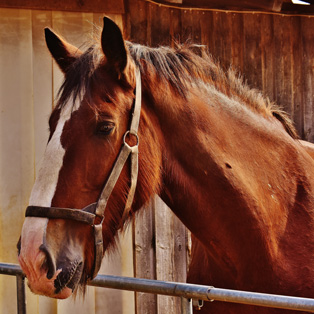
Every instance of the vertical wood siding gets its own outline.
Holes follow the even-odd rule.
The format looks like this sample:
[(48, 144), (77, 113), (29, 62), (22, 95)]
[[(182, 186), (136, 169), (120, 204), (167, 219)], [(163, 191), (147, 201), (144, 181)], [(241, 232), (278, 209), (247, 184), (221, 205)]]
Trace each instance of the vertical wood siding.
[[(301, 137), (314, 142), (313, 120), (314, 66), (314, 17), (277, 15), (273, 14), (180, 10), (156, 5), (140, 0), (126, 0), (126, 15), (110, 15), (124, 30), (127, 37), (133, 41), (154, 46), (173, 44), (172, 37), (180, 42), (190, 41), (207, 45), (211, 53), (226, 69), (231, 64), (240, 71), (251, 86), (261, 89), (271, 100), (275, 101), (291, 114)], [(93, 34), (93, 24), (101, 26), (103, 14), (7, 9), (0, 9), (0, 261), (16, 263), (16, 246), (29, 196), (47, 141), (47, 120), (63, 76), (52, 60), (45, 45), (43, 34), (43, 27), (51, 27), (72, 43), (79, 46)], [(160, 199), (156, 197), (148, 208), (139, 213), (134, 223), (122, 237), (119, 251), (104, 258), (101, 273), (167, 280), (185, 281), (185, 271), (188, 264), (187, 231)], [(36, 296), (27, 291), (28, 313), (62, 314), (83, 313), (95, 314), (140, 313), (148, 314), (179, 313), (181, 304), (174, 298), (137, 293), (135, 300), (132, 292), (95, 288), (89, 288), (84, 302), (80, 297), (75, 300), (58, 301)], [(16, 313), (15, 298), (15, 279), (0, 276), (0, 313)]]
[[(33, 83), (31, 79), (33, 75), (31, 33), (31, 16), (30, 12), (21, 11), (13, 12), (9, 10), (5, 10), (0, 16), (0, 142), (0, 178), (1, 182), (0, 191), (0, 252), (1, 260), (8, 262), (16, 262), (16, 244), (22, 224), (23, 209), (27, 203), (34, 176), (33, 166), (34, 162), (34, 142), (33, 133), (28, 131), (33, 128), (33, 106), (32, 95)], [(12, 301), (12, 295), (15, 295), (15, 279), (0, 276), (0, 312), (14, 313), (16, 304)]]
[(183, 10), (157, 5), (139, 0), (127, 0), (127, 33), (129, 38), (134, 41), (155, 46), (164, 45), (172, 45), (172, 38), (182, 43), (189, 41), (206, 45), (213, 56), (226, 70), (231, 65), (236, 69), (240, 71), (251, 87), (258, 88), (290, 114), (301, 137), (314, 143), (314, 113), (313, 109), (314, 93), (314, 16), (293, 16), (263, 13), (244, 13), (228, 11)]

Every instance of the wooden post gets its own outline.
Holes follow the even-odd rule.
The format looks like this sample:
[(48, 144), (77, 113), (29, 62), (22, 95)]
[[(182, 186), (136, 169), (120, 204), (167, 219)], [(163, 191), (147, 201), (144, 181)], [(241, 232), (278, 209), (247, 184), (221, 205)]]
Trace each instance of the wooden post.
[[(169, 281), (185, 282), (187, 269), (187, 254), (188, 240), (186, 228), (164, 203), (156, 195), (147, 208), (141, 210), (141, 212), (136, 216), (133, 229), (134, 233), (133, 237), (134, 241), (134, 272), (136, 277)], [(136, 313), (166, 313), (181, 314), (181, 302), (180, 298), (165, 296), (160, 295), (156, 296), (144, 293), (136, 293)]]
[[(133, 225), (133, 244), (134, 250), (133, 254), (134, 272), (135, 277), (149, 279), (156, 279), (156, 270), (155, 266), (156, 260), (155, 250), (154, 215), (154, 208), (151, 201), (149, 206), (140, 211), (134, 220)], [(135, 309), (137, 314), (146, 313), (157, 314), (157, 296), (145, 293), (137, 292), (135, 295)]]

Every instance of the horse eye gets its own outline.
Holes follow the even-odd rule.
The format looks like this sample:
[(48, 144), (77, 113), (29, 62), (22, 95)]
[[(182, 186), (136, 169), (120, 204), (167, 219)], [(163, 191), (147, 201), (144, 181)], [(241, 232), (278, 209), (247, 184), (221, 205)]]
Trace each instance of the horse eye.
[(97, 133), (101, 135), (107, 135), (111, 134), (115, 126), (116, 125), (112, 122), (106, 121), (98, 124), (97, 129)]

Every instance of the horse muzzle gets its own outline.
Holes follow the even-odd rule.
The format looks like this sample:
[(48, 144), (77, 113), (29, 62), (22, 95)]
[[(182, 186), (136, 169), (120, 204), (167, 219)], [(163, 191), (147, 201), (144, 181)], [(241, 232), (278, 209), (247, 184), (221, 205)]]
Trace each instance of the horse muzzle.
[(50, 297), (61, 299), (69, 297), (76, 289), (81, 280), (84, 268), (84, 251), (83, 244), (75, 242), (70, 238), (64, 236), (66, 231), (64, 221), (54, 221), (49, 223), (55, 224), (49, 230), (48, 219), (42, 218), (27, 218), (23, 227), (19, 252), (19, 262), (28, 280), (28, 285), (32, 292)]

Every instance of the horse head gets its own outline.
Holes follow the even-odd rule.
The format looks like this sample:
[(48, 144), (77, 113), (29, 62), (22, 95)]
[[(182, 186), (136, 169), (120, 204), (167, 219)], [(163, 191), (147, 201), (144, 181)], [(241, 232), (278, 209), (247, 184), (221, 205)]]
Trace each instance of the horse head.
[[(113, 244), (118, 229), (122, 227), (136, 209), (143, 205), (158, 188), (160, 172), (161, 155), (153, 131), (138, 139), (144, 131), (144, 125), (149, 123), (147, 114), (143, 113), (138, 136), (133, 129), (135, 95), (140, 88), (140, 78), (136, 77), (136, 68), (130, 56), (120, 30), (116, 24), (108, 18), (104, 18), (104, 25), (101, 36), (100, 44), (91, 47), (83, 52), (68, 43), (49, 29), (45, 29), (46, 41), (49, 50), (65, 76), (64, 82), (60, 90), (58, 102), (49, 119), (50, 134), (43, 161), (32, 191), (19, 245), (19, 262), (28, 279), (30, 289), (36, 293), (57, 298), (66, 298), (76, 291), (79, 284), (85, 285), (88, 280), (97, 274), (104, 251)], [(141, 155), (133, 157), (124, 156), (125, 161), (120, 167), (114, 183), (107, 182), (125, 147), (128, 152), (140, 144), (141, 148)], [(134, 200), (128, 200), (129, 190), (133, 190), (137, 180), (132, 178), (138, 175), (138, 182)], [(106, 184), (110, 186), (110, 192), (104, 192)], [(147, 164), (148, 155), (155, 162)], [(126, 201), (129, 208), (125, 211)], [(92, 216), (92, 222), (86, 222)]]

